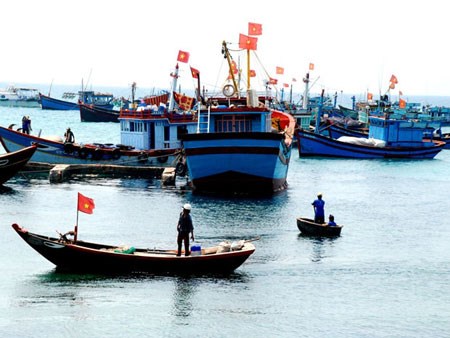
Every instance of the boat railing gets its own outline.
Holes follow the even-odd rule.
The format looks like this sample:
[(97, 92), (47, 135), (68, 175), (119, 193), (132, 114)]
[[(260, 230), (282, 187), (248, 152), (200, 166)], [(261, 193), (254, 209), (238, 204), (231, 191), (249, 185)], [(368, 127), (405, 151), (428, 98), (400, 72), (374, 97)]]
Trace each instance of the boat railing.
[(159, 119), (166, 118), (170, 120), (170, 121), (183, 122), (196, 121), (196, 117), (195, 114), (183, 112), (184, 113), (170, 113), (166, 111), (162, 113), (148, 109), (139, 110), (135, 110), (121, 109), (120, 112), (119, 118), (126, 119)]

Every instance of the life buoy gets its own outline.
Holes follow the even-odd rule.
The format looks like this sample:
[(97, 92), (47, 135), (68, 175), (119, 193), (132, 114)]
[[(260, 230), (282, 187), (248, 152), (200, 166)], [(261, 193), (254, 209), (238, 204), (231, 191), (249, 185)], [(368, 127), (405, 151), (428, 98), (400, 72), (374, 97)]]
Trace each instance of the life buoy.
[(157, 160), (158, 162), (162, 164), (167, 162), (168, 160), (168, 156), (160, 156), (162, 157), (158, 157)]
[(187, 169), (185, 164), (181, 162), (178, 162), (176, 166), (175, 171), (177, 176), (184, 177), (186, 174)]
[(111, 154), (112, 159), (116, 160), (120, 159), (121, 156), (120, 149), (114, 149), (112, 152), (112, 156)]
[(223, 92), (224, 96), (229, 97), (233, 96), (236, 92), (236, 90), (234, 86), (230, 84), (228, 84), (223, 87)]
[(86, 159), (88, 155), (88, 150), (84, 147), (83, 147), (79, 149), (78, 154), (79, 158), (84, 159)]

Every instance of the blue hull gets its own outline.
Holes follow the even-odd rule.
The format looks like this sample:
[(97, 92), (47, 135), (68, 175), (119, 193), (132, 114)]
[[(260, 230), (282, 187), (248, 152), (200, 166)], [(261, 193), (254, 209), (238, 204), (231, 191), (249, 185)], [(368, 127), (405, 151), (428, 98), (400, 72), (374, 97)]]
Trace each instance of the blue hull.
[(61, 100), (49, 97), (41, 94), (40, 99), (40, 101), (42, 109), (51, 110), (78, 110), (79, 108), (79, 104), (68, 101)]
[(314, 133), (301, 130), (297, 130), (298, 147), (300, 157), (313, 156), (335, 157), (373, 159), (382, 158), (397, 158), (420, 159), (432, 159), (445, 147), (445, 142), (422, 142), (416, 147), (375, 147), (352, 144), (338, 141), (335, 139)]
[(283, 135), (272, 133), (212, 133), (208, 134), (189, 134), (182, 138), (191, 182), (196, 191), (213, 192), (220, 192), (269, 194), (283, 190), (288, 186), (286, 180), (291, 153), (291, 146), (285, 146)]

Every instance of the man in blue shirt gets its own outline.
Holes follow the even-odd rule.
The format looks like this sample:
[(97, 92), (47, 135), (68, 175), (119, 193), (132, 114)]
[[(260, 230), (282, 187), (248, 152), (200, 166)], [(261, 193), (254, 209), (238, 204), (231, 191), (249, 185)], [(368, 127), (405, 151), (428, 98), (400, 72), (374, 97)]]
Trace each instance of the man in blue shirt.
[(325, 202), (322, 198), (322, 193), (318, 193), (317, 198), (312, 204), (315, 214), (314, 222), (317, 223), (324, 223), (324, 208)]
[(337, 225), (334, 221), (334, 217), (331, 213), (329, 216), (329, 219), (328, 226), (337, 226)]

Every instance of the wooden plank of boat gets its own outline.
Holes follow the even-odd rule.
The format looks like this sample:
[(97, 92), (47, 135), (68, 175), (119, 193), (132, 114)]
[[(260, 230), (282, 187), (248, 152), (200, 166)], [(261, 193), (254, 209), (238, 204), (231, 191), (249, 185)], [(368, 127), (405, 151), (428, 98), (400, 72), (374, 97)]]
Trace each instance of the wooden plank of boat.
[(242, 265), (255, 250), (255, 246), (249, 241), (244, 241), (243, 246), (237, 249), (224, 252), (216, 247), (203, 249), (199, 255), (193, 255), (176, 257), (176, 250), (163, 250), (131, 247), (123, 248), (117, 246), (79, 241), (68, 240), (66, 235), (60, 235), (60, 238), (54, 238), (32, 233), (16, 224), (12, 224), (13, 228), (25, 242), (45, 258), (55, 265), (59, 271), (106, 273), (136, 273), (171, 274), (229, 274)]
[(320, 224), (321, 223), (316, 223), (311, 219), (300, 217), (297, 220), (297, 226), (301, 233), (307, 235), (313, 236), (330, 237), (340, 236), (343, 225), (330, 226), (326, 223)]

